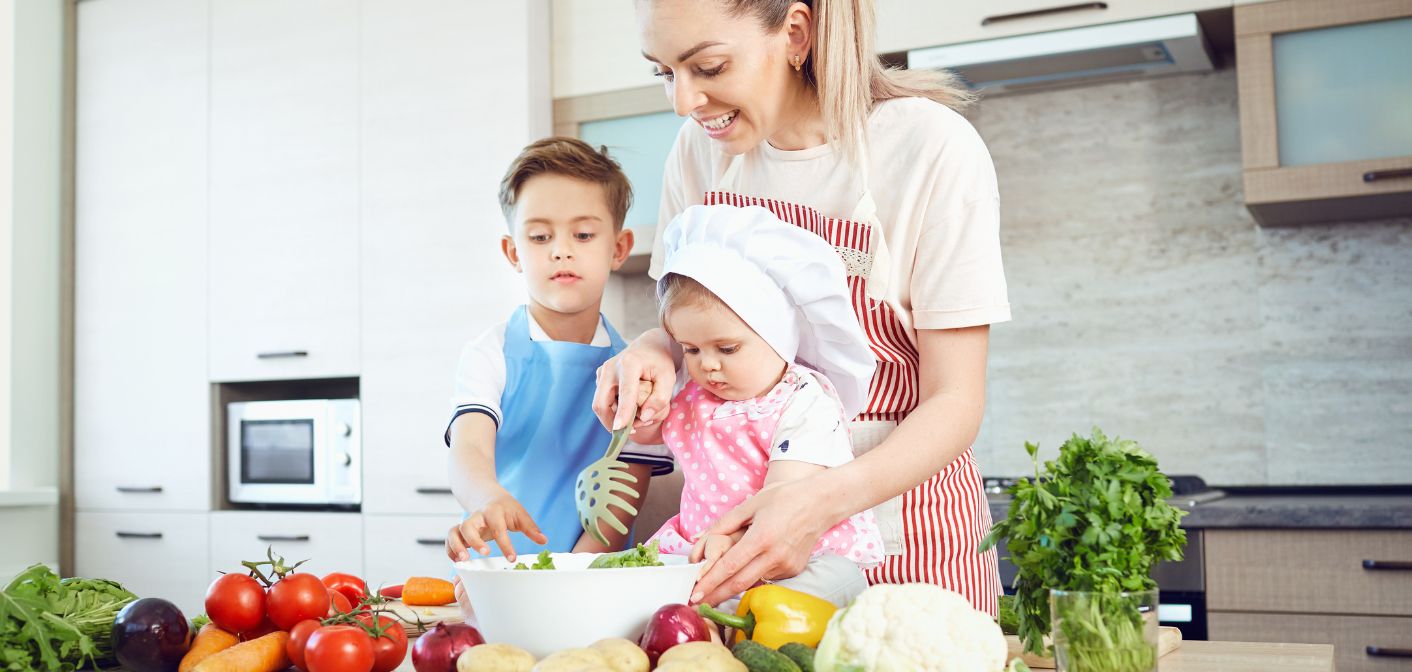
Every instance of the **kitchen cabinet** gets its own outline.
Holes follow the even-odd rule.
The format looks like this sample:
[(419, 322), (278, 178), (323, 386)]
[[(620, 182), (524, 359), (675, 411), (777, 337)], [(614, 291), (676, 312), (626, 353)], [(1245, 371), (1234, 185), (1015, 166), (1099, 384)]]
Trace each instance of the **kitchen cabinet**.
[(278, 0), (213, 0), (211, 5), (210, 96), (210, 244), (209, 287), (212, 309), (209, 322), (210, 374), (212, 381), (353, 377), (359, 372), (359, 129), (358, 82), (359, 3), (353, 0), (286, 2)]
[(269, 547), (292, 563), (308, 560), (299, 570), (320, 576), (337, 571), (363, 576), (363, 520), (359, 513), (331, 513), (276, 511), (218, 511), (210, 514), (210, 552), (209, 575), (240, 570), (240, 561), (265, 559)]
[(83, 3), (77, 5), (74, 369), (74, 497), (77, 510), (207, 511), (210, 506), (209, 413), (206, 334), (208, 307), (206, 292), (207, 3), (184, 0), (135, 0)]
[(365, 534), (364, 563), (367, 581), (371, 585), (403, 583), (409, 576), (430, 576), (450, 579), (455, 573), (445, 551), (445, 540), (451, 527), (460, 522), (461, 515), (411, 516), (366, 515), (364, 520)]
[[(80, 511), (75, 514), (75, 575), (113, 579), (141, 597), (160, 597), (173, 602), (189, 617), (202, 613), (205, 592), (214, 575), (210, 571), (208, 513), (166, 513), (88, 512)], [(239, 569), (238, 565), (224, 569)]]
[(556, 99), (652, 86), (661, 91), (661, 82), (652, 75), (653, 67), (641, 54), (635, 2), (584, 2), (580, 0), (552, 0), (552, 96)]
[(1208, 621), (1211, 639), (1244, 641), (1334, 643), (1340, 671), (1405, 669), (1406, 659), (1378, 653), (1412, 649), (1412, 551), (1412, 534), (1405, 530), (1205, 530)]
[(883, 53), (1079, 27), (1229, 7), (1232, 0), (1107, 0), (1103, 2), (1085, 2), (1078, 0), (970, 0), (947, 2), (927, 2), (919, 0), (880, 0), (877, 4), (877, 52)]
[(1236, 7), (1235, 24), (1245, 201), (1252, 214), (1261, 224), (1293, 224), (1400, 216), (1412, 213), (1412, 116), (1408, 112), (1407, 92), (1412, 90), (1412, 72), (1405, 66), (1412, 61), (1412, 0), (1380, 0), (1373, 2), (1333, 3), (1320, 0), (1287, 0)]
[[(461, 510), (448, 490), (443, 432), (451, 416), (454, 374), (462, 345), (503, 320), (524, 300), (523, 281), (501, 255), (500, 238), (507, 232), (496, 189), (509, 163), (527, 143), (550, 132), (547, 54), (528, 54), (545, 43), (549, 32), (547, 2), (470, 3), (388, 0), (365, 0), (360, 54), (361, 160), (361, 381), (365, 470), (363, 511), (370, 513), (455, 514)], [(495, 106), (486, 106), (485, 91), (497, 91)]]

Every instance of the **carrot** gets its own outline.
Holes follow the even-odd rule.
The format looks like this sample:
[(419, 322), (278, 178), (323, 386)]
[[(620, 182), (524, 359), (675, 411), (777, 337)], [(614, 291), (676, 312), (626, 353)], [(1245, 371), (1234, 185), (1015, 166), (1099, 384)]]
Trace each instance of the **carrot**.
[(430, 577), (411, 577), (404, 584), (402, 594), (402, 600), (404, 604), (415, 606), (436, 606), (452, 604), (456, 601), (453, 584), (443, 579)]
[(221, 629), (213, 623), (208, 623), (200, 629), (189, 650), (180, 662), (178, 672), (188, 672), (201, 661), (214, 654), (240, 643), (238, 637)]
[(190, 672), (279, 672), (288, 668), (291, 664), (286, 652), (286, 646), (289, 639), (289, 633), (282, 631), (276, 631), (236, 645), (209, 656), (194, 667)]

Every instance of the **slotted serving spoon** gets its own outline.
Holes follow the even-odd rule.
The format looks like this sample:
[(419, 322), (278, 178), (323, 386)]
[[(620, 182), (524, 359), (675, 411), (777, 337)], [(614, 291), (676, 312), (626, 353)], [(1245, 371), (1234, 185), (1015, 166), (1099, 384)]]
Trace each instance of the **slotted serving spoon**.
[(636, 410), (633, 417), (623, 428), (613, 431), (611, 440), (603, 457), (591, 463), (579, 473), (576, 483), (575, 502), (583, 529), (604, 545), (609, 543), (599, 528), (599, 521), (605, 522), (620, 534), (628, 534), (628, 529), (609, 509), (614, 506), (634, 516), (639, 512), (632, 504), (620, 495), (627, 494), (635, 499), (639, 494), (631, 484), (637, 481), (637, 477), (627, 471), (628, 464), (617, 459), (627, 441), (628, 435), (636, 419)]

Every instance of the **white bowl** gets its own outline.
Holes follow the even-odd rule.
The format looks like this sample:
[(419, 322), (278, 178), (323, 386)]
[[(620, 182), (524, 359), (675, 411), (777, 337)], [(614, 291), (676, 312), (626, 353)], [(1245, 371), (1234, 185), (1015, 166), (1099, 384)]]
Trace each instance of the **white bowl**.
[[(664, 566), (597, 569), (586, 568), (599, 554), (583, 553), (554, 553), (555, 570), (514, 571), (503, 557), (482, 558), (454, 563), (464, 586), (479, 628), (487, 642), (513, 644), (541, 658), (559, 650), (587, 646), (603, 638), (618, 637), (636, 641), (653, 613), (663, 605), (688, 602), (700, 569), (700, 563), (691, 564), (682, 556), (661, 555)], [(531, 565), (536, 557), (527, 554), (517, 559)]]

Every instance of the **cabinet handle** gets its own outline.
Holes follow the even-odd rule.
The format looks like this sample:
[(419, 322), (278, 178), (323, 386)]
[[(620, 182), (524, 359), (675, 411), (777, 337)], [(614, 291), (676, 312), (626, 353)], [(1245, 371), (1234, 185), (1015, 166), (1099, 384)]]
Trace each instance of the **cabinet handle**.
[(307, 357), (309, 353), (304, 350), (292, 350), (290, 351), (281, 351), (261, 352), (256, 355), (258, 359), (302, 358)]
[(157, 486), (141, 487), (135, 486), (116, 486), (116, 490), (120, 493), (159, 493), (163, 492), (163, 486)]
[(1364, 183), (1371, 183), (1379, 180), (1412, 177), (1412, 168), (1404, 168), (1400, 169), (1395, 169), (1365, 172), (1362, 176)]
[(981, 22), (982, 27), (996, 23), (1033, 18), (1050, 15), (1085, 10), (1105, 10), (1109, 7), (1107, 2), (1089, 2), (1063, 6), (999, 15), (987, 16)]
[(1406, 648), (1397, 648), (1373, 646), (1366, 646), (1365, 651), (1367, 656), (1372, 657), (1403, 658), (1412, 658), (1412, 649)]
[(444, 546), (446, 542), (444, 539), (434, 538), (416, 538), (416, 543), (420, 545), (431, 546)]
[(266, 542), (306, 542), (310, 541), (310, 535), (257, 535), (258, 540)]
[(159, 539), (163, 538), (163, 534), (160, 532), (152, 532), (148, 533), (140, 532), (133, 532), (117, 531), (115, 533), (118, 538), (125, 539)]
[(1362, 563), (1363, 570), (1376, 571), (1412, 571), (1412, 561), (1394, 561), (1364, 559)]
[(453, 493), (450, 488), (433, 487), (417, 487), (415, 490), (417, 494), (430, 495), (452, 495)]

